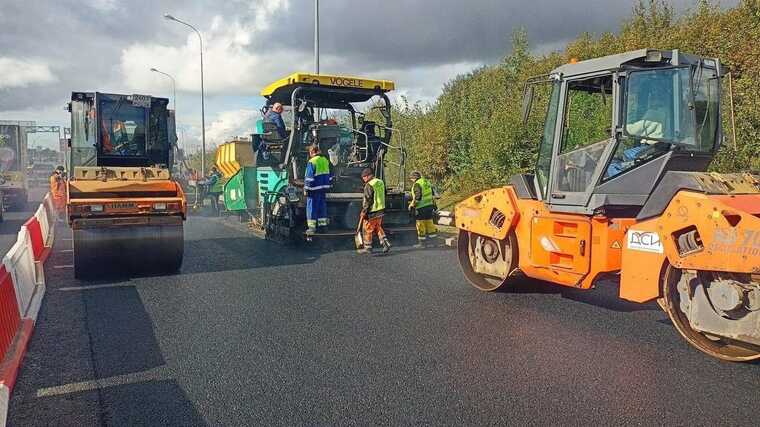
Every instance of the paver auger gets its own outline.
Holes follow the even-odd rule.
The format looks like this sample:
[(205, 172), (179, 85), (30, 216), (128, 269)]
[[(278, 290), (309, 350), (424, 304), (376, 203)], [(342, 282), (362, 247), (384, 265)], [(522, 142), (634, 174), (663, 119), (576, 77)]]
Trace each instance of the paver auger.
[(175, 272), (181, 266), (183, 255), (183, 222), (186, 217), (186, 203), (184, 194), (179, 184), (171, 179), (170, 168), (173, 163), (173, 147), (176, 142), (172, 112), (167, 109), (168, 99), (141, 95), (126, 95), (74, 92), (71, 99), (70, 110), (72, 118), (69, 166), (72, 176), (68, 183), (67, 215), (73, 231), (75, 277), (89, 276), (103, 270), (127, 270), (138, 273), (151, 272)]
[(523, 115), (527, 121), (538, 83), (551, 86), (535, 174), (513, 176), (510, 185), (485, 191), (462, 201), (454, 211), (459, 234), (459, 258), (465, 275), (476, 288), (487, 291), (514, 286), (515, 273), (571, 287), (590, 289), (603, 276), (620, 272), (620, 298), (641, 303), (657, 299), (683, 337), (694, 347), (721, 360), (738, 361), (760, 360), (760, 177), (745, 173), (721, 174), (706, 172), (722, 140), (720, 105), (722, 68), (718, 59), (693, 56), (678, 51), (640, 50), (560, 66), (547, 76), (527, 81)]

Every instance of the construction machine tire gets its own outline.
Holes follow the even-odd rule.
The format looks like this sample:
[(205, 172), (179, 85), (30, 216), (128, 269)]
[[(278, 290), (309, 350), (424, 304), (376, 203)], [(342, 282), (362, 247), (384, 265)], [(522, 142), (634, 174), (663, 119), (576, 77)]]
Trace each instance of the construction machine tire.
[(689, 344), (706, 354), (724, 361), (739, 362), (746, 362), (760, 359), (760, 347), (745, 343), (738, 342), (725, 338), (706, 334), (692, 328), (688, 317), (680, 309), (681, 300), (677, 287), (682, 278), (681, 270), (672, 266), (668, 265), (665, 270), (663, 277), (663, 300), (662, 305), (677, 330)]
[(170, 274), (178, 271), (182, 263), (184, 248), (183, 226), (181, 220), (176, 224), (146, 225), (96, 228), (73, 229), (74, 274), (77, 279), (88, 279), (116, 274), (133, 274), (137, 275), (156, 274)]
[(506, 239), (499, 241), (464, 230), (460, 230), (458, 240), (458, 257), (464, 275), (473, 286), (482, 291), (495, 291), (508, 285), (512, 274), (518, 267), (518, 248), (517, 239), (513, 231), (509, 233)]

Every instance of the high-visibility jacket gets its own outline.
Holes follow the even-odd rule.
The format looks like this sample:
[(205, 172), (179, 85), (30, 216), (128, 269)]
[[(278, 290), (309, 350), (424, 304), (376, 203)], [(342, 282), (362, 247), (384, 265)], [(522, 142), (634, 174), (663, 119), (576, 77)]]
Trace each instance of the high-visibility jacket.
[(49, 181), (50, 183), (50, 194), (52, 198), (53, 204), (56, 210), (60, 211), (65, 208), (66, 200), (66, 192), (65, 183), (63, 178), (56, 174), (52, 174)]
[(331, 188), (333, 176), (330, 170), (329, 160), (320, 154), (309, 159), (307, 164), (304, 182), (304, 188), (308, 191), (325, 191)]
[(385, 186), (383, 181), (377, 178), (374, 178), (367, 183), (373, 190), (373, 202), (369, 209), (369, 213), (377, 212), (385, 209)]
[(60, 176), (56, 174), (52, 174), (49, 179), (50, 187), (50, 192), (52, 197), (64, 197), (65, 195), (63, 180)]
[(433, 197), (432, 186), (423, 176), (414, 182), (414, 187), (419, 187), (419, 194), (416, 188), (413, 188), (413, 195), (416, 209), (418, 209), (433, 205), (434, 202)]

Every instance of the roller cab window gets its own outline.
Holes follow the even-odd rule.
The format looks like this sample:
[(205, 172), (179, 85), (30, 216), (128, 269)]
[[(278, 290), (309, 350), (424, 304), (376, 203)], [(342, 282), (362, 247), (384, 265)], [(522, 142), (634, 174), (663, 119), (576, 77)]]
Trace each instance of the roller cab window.
[(624, 84), (625, 88), (623, 104), (623, 132), (610, 164), (604, 178), (612, 178), (637, 166), (673, 150), (701, 153), (710, 153), (716, 148), (719, 116), (719, 79), (715, 69), (699, 65), (697, 66), (635, 71), (630, 72)]
[(584, 79), (575, 80), (567, 82), (566, 98), (559, 151), (556, 164), (556, 181), (554, 187), (557, 192), (581, 193), (586, 192), (594, 182), (594, 177), (605, 149), (612, 139), (612, 118), (613, 114), (612, 75), (603, 75)]
[(99, 128), (100, 136), (100, 150), (103, 155), (116, 156), (146, 156), (146, 150), (147, 134), (146, 130), (148, 113), (147, 109), (129, 104), (123, 99), (117, 100), (103, 100), (99, 102), (100, 118)]

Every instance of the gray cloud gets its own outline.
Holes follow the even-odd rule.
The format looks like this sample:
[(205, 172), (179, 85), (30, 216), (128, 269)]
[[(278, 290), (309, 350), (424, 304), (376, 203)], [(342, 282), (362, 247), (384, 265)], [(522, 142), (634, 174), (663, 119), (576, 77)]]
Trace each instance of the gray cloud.
[[(476, 1), (446, 0), (425, 1), (387, 0), (366, 6), (352, 0), (324, 0), (320, 2), (321, 34), (321, 49), (325, 54), (343, 55), (370, 63), (409, 67), (459, 62), (494, 62), (509, 52), (511, 32), (520, 27), (527, 29), (532, 46), (551, 45), (571, 38), (584, 31), (599, 33), (617, 29), (623, 18), (629, 14), (636, 1), (630, 0), (481, 0)], [(312, 49), (313, 7), (309, 0), (306, 7), (294, 8), (291, 14), (279, 17), (276, 24), (280, 33), (267, 41), (275, 45)], [(696, 0), (672, 0), (672, 4), (679, 10), (692, 6)]]
[[(600, 32), (617, 28), (621, 19), (630, 12), (633, 0), (450, 0), (428, 1), (393, 0), (375, 1), (321, 0), (321, 47), (326, 59), (333, 58), (332, 66), (349, 67), (351, 72), (374, 70), (418, 70), (422, 67), (461, 63), (487, 63), (496, 61), (509, 51), (509, 37), (514, 28), (525, 27), (534, 46), (552, 46), (583, 31)], [(163, 46), (185, 45), (189, 33), (186, 27), (163, 20), (162, 13), (169, 12), (194, 24), (203, 32), (209, 31), (213, 16), (221, 16), (225, 23), (250, 22), (255, 18), (256, 1), (104, 0), (71, 0), (27, 1), (3, 0), (0, 27), (4, 29), (0, 42), (0, 57), (45, 61), (55, 78), (54, 82), (18, 88), (0, 89), (0, 111), (40, 108), (65, 102), (71, 90), (89, 90), (124, 87), (120, 64), (122, 51), (133, 45), (150, 43)], [(270, 52), (278, 59), (277, 51), (299, 52), (307, 56), (312, 48), (313, 3), (309, 0), (291, 0), (289, 11), (274, 15), (268, 29), (259, 33), (245, 48), (255, 55)], [(673, 0), (677, 8), (689, 7), (696, 0)], [(279, 76), (268, 76), (268, 81)], [(736, 4), (734, 0), (723, 4)]]

